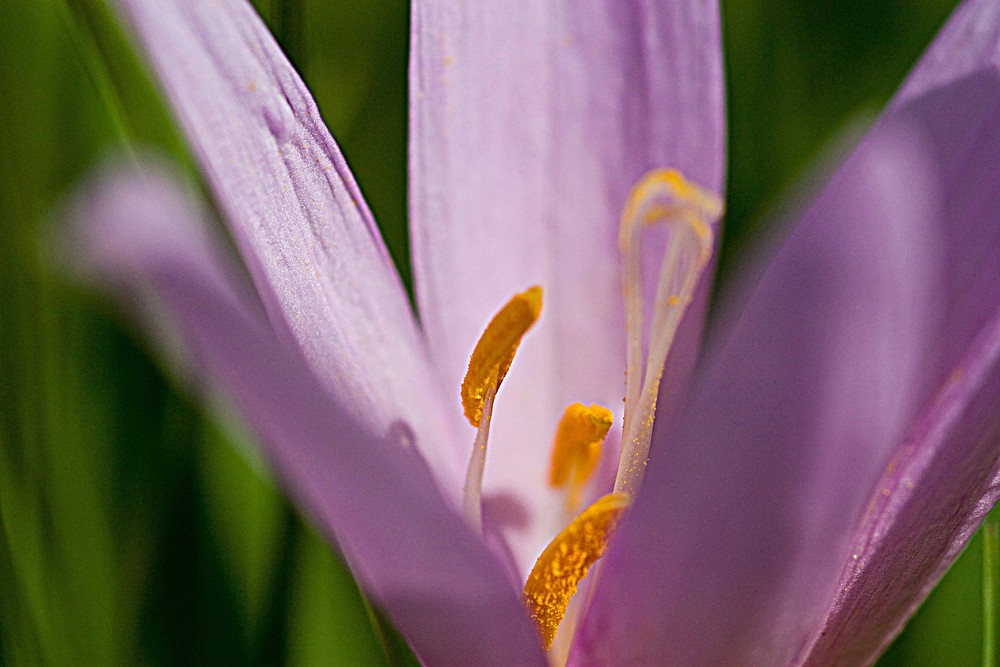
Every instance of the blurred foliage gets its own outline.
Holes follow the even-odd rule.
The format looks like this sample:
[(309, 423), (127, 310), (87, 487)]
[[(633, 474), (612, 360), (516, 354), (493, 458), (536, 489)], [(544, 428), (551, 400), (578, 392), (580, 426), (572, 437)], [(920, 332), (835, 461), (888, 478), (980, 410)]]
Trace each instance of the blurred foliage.
[[(148, 75), (102, 4), (87, 0), (0, 0), (0, 429), (0, 664), (167, 664), (184, 663), (401, 664), (413, 659), (363, 598), (341, 562), (288, 505), (256, 456), (251, 440), (223, 416), (206, 416), (163, 373), (104, 302), (76, 287), (52, 267), (42, 246), (47, 220), (76, 180), (110, 149), (151, 141), (194, 170)], [(954, 0), (850, 0), (730, 0), (723, 3), (730, 118), (728, 208), (724, 260), (735, 258), (823, 148), (859, 115), (872, 114), (886, 101), (954, 5)], [(406, 221), (406, 101), (407, 3), (403, 0), (258, 0), (257, 7), (304, 75), (384, 231), (391, 253), (409, 279)], [(979, 536), (882, 661), (884, 665), (978, 665), (982, 632), (982, 556)]]

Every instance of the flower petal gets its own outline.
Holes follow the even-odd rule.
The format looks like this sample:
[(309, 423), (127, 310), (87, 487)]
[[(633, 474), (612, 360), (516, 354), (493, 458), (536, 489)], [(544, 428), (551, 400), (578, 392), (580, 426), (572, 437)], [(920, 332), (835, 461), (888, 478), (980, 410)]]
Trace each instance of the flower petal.
[(893, 106), (897, 108), (926, 93), (943, 88), (966, 76), (996, 69), (1000, 64), (1000, 5), (990, 0), (967, 0), (955, 11), (908, 77), (893, 102)]
[(512, 546), (524, 572), (565, 520), (559, 497), (546, 488), (548, 458), (555, 429), (564, 408), (575, 401), (602, 403), (621, 415), (625, 345), (617, 238), (619, 216), (631, 187), (652, 167), (675, 167), (709, 190), (721, 192), (724, 155), (724, 123), (719, 17), (716, 2), (650, 3), (632, 1), (457, 3), (446, 0), (418, 0), (413, 6), (411, 73), (411, 215), (414, 270), (421, 317), (447, 392), (458, 411), (458, 391), (470, 352), (491, 314), (513, 294), (538, 283), (546, 290), (546, 306), (536, 329), (527, 337), (498, 397), (485, 484), (487, 493), (512, 492), (526, 503), (531, 520), (526, 532), (513, 535)]
[(808, 665), (871, 664), (882, 653), (962, 551), (1000, 495), (1000, 316), (996, 316), (974, 343), (947, 383), (943, 383), (931, 406), (880, 478), (838, 589), (827, 621), (803, 662)]
[(400, 418), (416, 433), (417, 445), (456, 502), (461, 489), (463, 454), (442, 405), (404, 292), (359, 191), (340, 152), (323, 123), (309, 93), (251, 7), (242, 0), (121, 0), (121, 5), (157, 75), (195, 153), (275, 329), (296, 341), (324, 385), (340, 394), (359, 417), (379, 431)]
[(545, 664), (537, 640), (518, 596), (502, 566), (441, 495), (434, 478), (412, 446), (412, 434), (402, 421), (383, 431), (373, 431), (370, 422), (359, 420), (341, 395), (330, 396), (306, 364), (299, 349), (276, 337), (253, 303), (240, 290), (205, 231), (202, 216), (161, 170), (146, 166), (143, 172), (108, 173), (79, 199), (74, 211), (75, 251), (98, 277), (115, 285), (120, 293), (152, 292), (197, 361), (200, 375), (221, 387), (262, 438), (268, 455), (293, 493), (332, 543), (335, 539), (365, 587), (373, 593), (422, 658), (431, 664)]
[(577, 664), (788, 665), (819, 628), (848, 550), (852, 532), (880, 470), (918, 408), (913, 389), (936, 322), (937, 284), (924, 278), (938, 274), (934, 189), (925, 177), (926, 162), (918, 140), (904, 127), (881, 125), (862, 143), (777, 251), (729, 335), (709, 357), (683, 416), (672, 428), (655, 430), (656, 451), (633, 510), (626, 516), (602, 566), (590, 611), (584, 620), (574, 655)]
[(825, 627), (808, 656), (808, 664), (866, 664), (875, 660), (955, 559), (1000, 494), (1000, 290), (1000, 161), (1000, 133), (995, 122), (1000, 112), (1000, 6), (989, 1), (966, 3), (957, 12), (916, 69), (892, 108), (892, 114), (920, 127), (927, 136), (947, 209), (940, 224), (946, 235), (947, 264), (940, 278), (950, 297), (942, 306), (944, 318), (937, 336), (937, 354), (929, 358), (923, 388), (933, 394), (921, 416), (884, 469), (862, 523)]

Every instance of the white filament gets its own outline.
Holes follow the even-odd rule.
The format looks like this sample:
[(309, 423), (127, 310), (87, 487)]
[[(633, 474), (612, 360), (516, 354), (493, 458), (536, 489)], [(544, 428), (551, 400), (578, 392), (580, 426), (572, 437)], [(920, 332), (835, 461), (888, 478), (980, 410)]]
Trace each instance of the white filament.
[(468, 521), (478, 532), (482, 533), (482, 485), (489, 432), (497, 386), (495, 384), (487, 388), (484, 398), (482, 413), (466, 473), (463, 497), (463, 511)]

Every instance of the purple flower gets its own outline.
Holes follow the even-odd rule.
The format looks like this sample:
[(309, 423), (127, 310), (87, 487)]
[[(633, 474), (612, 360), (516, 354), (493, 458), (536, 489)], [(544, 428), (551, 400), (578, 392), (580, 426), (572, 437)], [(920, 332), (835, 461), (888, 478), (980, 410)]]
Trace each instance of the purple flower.
[[(177, 114), (235, 243), (241, 267), (206, 230), (205, 215), (162, 166), (108, 173), (75, 204), (76, 230), (91, 270), (129, 294), (150, 297), (183, 339), (200, 375), (220, 387), (258, 432), (289, 491), (340, 549), (362, 582), (428, 665), (545, 664), (544, 652), (521, 590), (537, 555), (573, 518), (572, 505), (610, 491), (624, 444), (615, 495), (591, 505), (590, 540), (563, 532), (569, 552), (591, 559), (606, 553), (570, 610), (555, 648), (573, 664), (866, 664), (873, 661), (951, 563), (997, 498), (1000, 463), (1000, 175), (1000, 6), (990, 0), (962, 4), (888, 108), (798, 221), (734, 281), (703, 351), (701, 334), (723, 185), (724, 127), (718, 7), (712, 2), (463, 3), (415, 0), (412, 13), (410, 207), (419, 325), (352, 176), (302, 83), (252, 10), (242, 0), (122, 0), (122, 9)], [(559, 433), (582, 433), (569, 493), (550, 485), (552, 442)], [(510, 297), (534, 285), (544, 290), (520, 295), (487, 329), (482, 356), (469, 359), (488, 321)], [(464, 420), (460, 392), (468, 366), (472, 380)], [(481, 490), (476, 479), (485, 449), (484, 423), (491, 430)]]

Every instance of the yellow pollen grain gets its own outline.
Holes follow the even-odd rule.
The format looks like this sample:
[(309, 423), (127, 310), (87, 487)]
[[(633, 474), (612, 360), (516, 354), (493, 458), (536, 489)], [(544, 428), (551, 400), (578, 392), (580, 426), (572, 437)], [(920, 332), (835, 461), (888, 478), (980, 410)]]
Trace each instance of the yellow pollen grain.
[(483, 405), (487, 391), (491, 387), (499, 387), (509, 368), (523, 336), (538, 319), (542, 304), (542, 287), (535, 286), (523, 292), (515, 295), (490, 321), (472, 353), (467, 371), (460, 391), (464, 413), (472, 426), (478, 428), (482, 419)]
[(589, 569), (605, 552), (618, 521), (629, 504), (630, 495), (622, 493), (613, 493), (603, 496), (577, 516), (548, 546), (538, 558), (525, 584), (523, 594), (530, 613), (536, 624), (546, 650), (550, 648), (572, 597), (576, 592), (580, 581), (586, 577)]
[(570, 484), (570, 507), (576, 509), (580, 492), (592, 475), (600, 458), (601, 445), (613, 423), (613, 415), (609, 409), (594, 403), (589, 407), (581, 403), (574, 403), (567, 407), (558, 425), (552, 451), (549, 474), (549, 482), (552, 487), (560, 488)]

